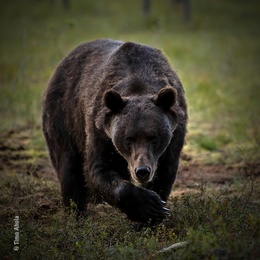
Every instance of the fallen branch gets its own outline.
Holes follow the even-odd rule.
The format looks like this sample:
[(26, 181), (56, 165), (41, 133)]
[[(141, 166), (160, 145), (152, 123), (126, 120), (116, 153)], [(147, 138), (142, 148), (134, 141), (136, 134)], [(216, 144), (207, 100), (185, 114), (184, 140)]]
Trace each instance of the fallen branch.
[(185, 242), (179, 242), (171, 245), (171, 246), (161, 249), (163, 250), (158, 251), (158, 253), (162, 253), (172, 250), (174, 250), (186, 247), (188, 245), (188, 241), (183, 241)]

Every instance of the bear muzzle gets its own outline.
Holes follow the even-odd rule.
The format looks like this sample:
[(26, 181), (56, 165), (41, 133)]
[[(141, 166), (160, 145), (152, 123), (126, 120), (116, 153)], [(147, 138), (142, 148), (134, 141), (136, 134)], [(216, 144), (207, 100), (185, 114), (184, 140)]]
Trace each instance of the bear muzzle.
[(135, 169), (135, 174), (137, 178), (140, 183), (145, 183), (149, 181), (151, 176), (151, 168), (148, 166), (140, 166), (136, 168)]

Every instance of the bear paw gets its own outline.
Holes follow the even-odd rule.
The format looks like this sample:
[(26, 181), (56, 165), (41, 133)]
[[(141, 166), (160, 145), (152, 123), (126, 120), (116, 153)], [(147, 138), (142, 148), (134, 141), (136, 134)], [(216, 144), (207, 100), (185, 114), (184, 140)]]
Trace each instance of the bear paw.
[(137, 187), (133, 185), (127, 185), (120, 193), (119, 209), (126, 214), (127, 214), (128, 218), (134, 221), (145, 223), (154, 224), (158, 224), (163, 221), (164, 218), (169, 214), (169, 210), (165, 206), (166, 202), (162, 201), (159, 195), (153, 191), (143, 188)]

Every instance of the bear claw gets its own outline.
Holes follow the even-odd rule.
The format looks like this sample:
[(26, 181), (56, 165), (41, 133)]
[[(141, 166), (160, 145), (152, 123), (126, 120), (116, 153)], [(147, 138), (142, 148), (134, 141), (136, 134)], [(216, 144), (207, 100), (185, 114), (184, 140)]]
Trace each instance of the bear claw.
[(166, 215), (170, 215), (169, 211), (171, 210), (167, 209), (169, 208), (163, 207), (164, 212)]

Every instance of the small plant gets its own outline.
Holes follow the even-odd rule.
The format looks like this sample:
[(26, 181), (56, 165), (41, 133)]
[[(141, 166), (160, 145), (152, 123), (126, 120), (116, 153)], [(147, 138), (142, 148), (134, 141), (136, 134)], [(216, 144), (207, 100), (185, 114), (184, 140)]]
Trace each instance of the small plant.
[[(71, 1), (71, 9), (65, 12), (57, 4), (51, 7), (48, 1), (14, 1), (3, 1), (0, 8), (1, 32), (3, 36), (0, 42), (1, 57), (0, 134), (0, 224), (1, 258), (10, 259), (185, 259), (258, 259), (260, 254), (260, 219), (259, 200), (260, 196), (259, 177), (259, 90), (260, 74), (258, 73), (259, 61), (257, 57), (260, 42), (259, 31), (259, 1), (253, 0), (249, 4), (245, 1), (207, 1), (197, 0), (192, 9), (194, 15), (189, 26), (183, 26), (164, 1), (153, 1), (152, 16), (150, 21), (145, 21), (142, 16), (140, 1)], [(167, 205), (170, 209), (170, 216), (159, 227), (137, 227), (114, 209), (106, 205), (90, 205), (87, 218), (75, 219), (74, 207), (66, 216), (61, 205), (60, 191), (56, 176), (50, 166), (40, 124), (41, 104), (42, 96), (48, 80), (62, 57), (80, 43), (88, 40), (106, 37), (141, 42), (163, 49), (182, 78), (186, 89), (190, 110), (189, 132), (187, 145), (193, 157), (187, 164), (197, 163), (199, 168), (208, 174), (203, 160), (195, 160), (196, 155), (207, 157), (218, 154), (225, 159), (217, 160), (214, 156), (210, 163), (228, 164), (237, 168), (240, 177), (238, 186), (233, 179), (227, 184), (212, 187), (211, 183), (201, 182), (198, 189), (187, 187), (188, 183), (184, 180), (182, 193), (174, 193)], [(19, 250), (14, 252), (15, 232), (14, 228), (16, 216), (19, 216)], [(187, 241), (186, 247), (159, 252), (175, 243)], [(229, 175), (228, 168), (223, 167), (225, 175)], [(234, 152), (235, 145), (242, 147)], [(199, 173), (191, 171), (195, 175)]]
[(203, 148), (209, 151), (213, 151), (218, 149), (218, 145), (215, 140), (209, 137), (205, 137), (200, 140), (198, 140), (199, 145)]

